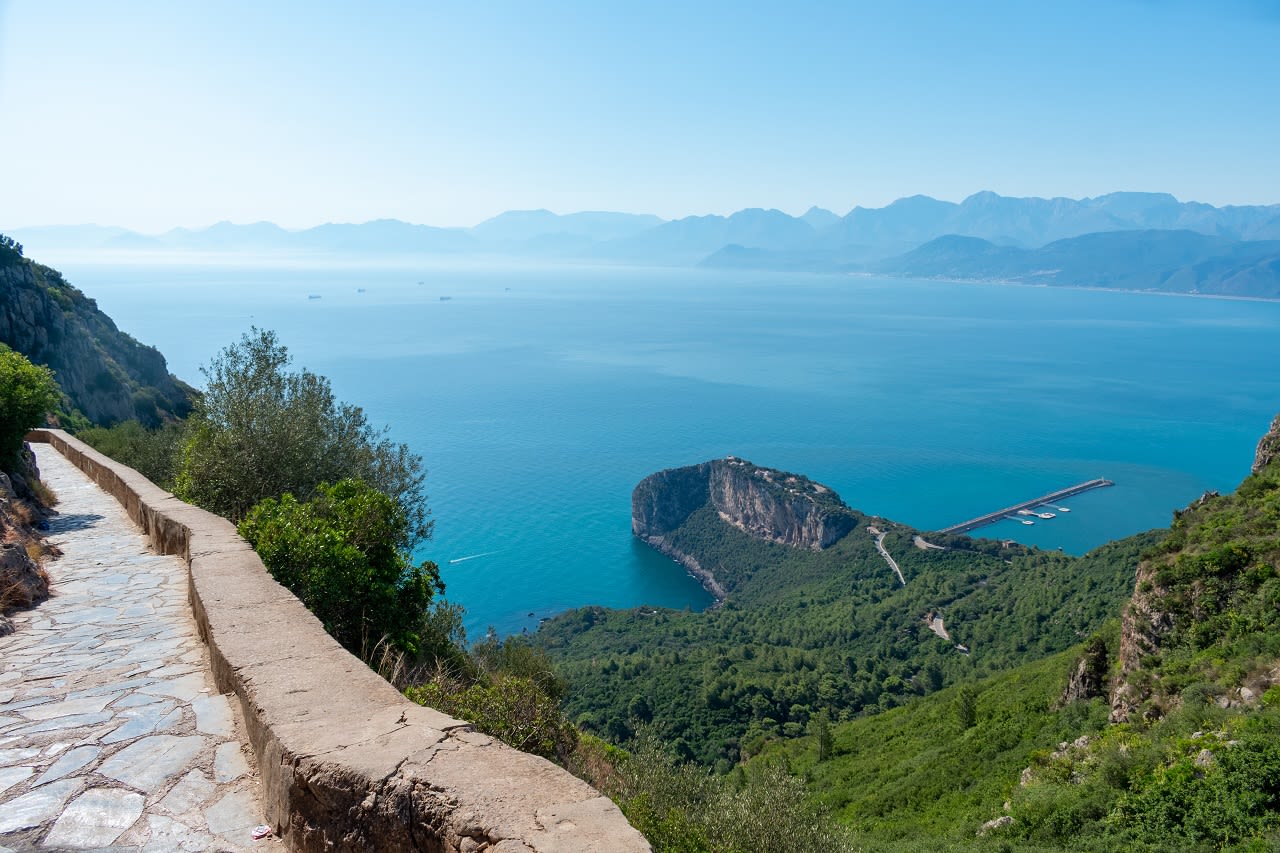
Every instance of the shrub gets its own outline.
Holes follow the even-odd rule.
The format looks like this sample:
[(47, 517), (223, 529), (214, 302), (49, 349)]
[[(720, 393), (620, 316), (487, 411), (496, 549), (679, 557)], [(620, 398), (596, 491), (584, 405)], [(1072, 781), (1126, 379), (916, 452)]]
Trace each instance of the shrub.
[(108, 428), (95, 427), (78, 432), (77, 437), (106, 455), (136, 470), (161, 487), (170, 490), (174, 488), (181, 451), (186, 434), (186, 422), (166, 423), (156, 429), (148, 429), (136, 420), (129, 420)]
[(576, 742), (576, 730), (565, 719), (557, 701), (532, 679), (519, 675), (496, 674), (485, 683), (478, 682), (462, 688), (443, 679), (437, 679), (404, 691), (411, 700), (471, 722), (480, 731), (493, 735), (514, 748), (564, 762)]
[(47, 367), (34, 365), (23, 355), (0, 344), (0, 469), (9, 470), (17, 461), (26, 433), (41, 424), (44, 414), (59, 405), (60, 392), (51, 370)]
[(313, 500), (303, 502), (286, 493), (279, 499), (266, 499), (252, 509), (237, 530), (257, 551), (274, 578), (287, 587), (321, 620), (327, 631), (347, 649), (366, 658), (382, 637), (412, 658), (422, 652), (423, 630), (434, 591), (444, 592), (435, 563), (414, 565), (410, 557), (413, 529), (410, 519), (394, 500), (366, 483), (350, 479), (318, 486)]
[(431, 534), (423, 488), (424, 474), (420, 458), (370, 426), (361, 408), (335, 401), (328, 379), (305, 370), (288, 371), (291, 357), (273, 332), (252, 328), (235, 344), (226, 348), (203, 370), (208, 387), (194, 415), (183, 449), (175, 486), (177, 496), (238, 522), (259, 502), (288, 493), (308, 501), (321, 485), (349, 478), (363, 480), (391, 498), (403, 515), (410, 548)]

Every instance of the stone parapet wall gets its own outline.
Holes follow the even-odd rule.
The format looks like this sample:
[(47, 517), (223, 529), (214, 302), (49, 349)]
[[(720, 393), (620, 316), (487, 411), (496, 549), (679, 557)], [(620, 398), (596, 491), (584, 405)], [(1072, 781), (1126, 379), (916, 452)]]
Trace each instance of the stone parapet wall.
[(135, 471), (109, 459), (61, 430), (36, 430), (27, 440), (50, 444), (119, 501), (160, 553), (181, 555), (189, 569), (191, 606), (203, 640), (208, 644), (217, 688), (238, 697), (259, 767), (266, 818), (292, 851), (428, 851), (432, 853), (614, 851), (649, 851), (649, 846), (610, 800), (549, 761), (513, 749), (440, 712), (412, 703), (331, 638), (298, 599), (271, 578), (260, 560), (227, 520), (174, 498)]

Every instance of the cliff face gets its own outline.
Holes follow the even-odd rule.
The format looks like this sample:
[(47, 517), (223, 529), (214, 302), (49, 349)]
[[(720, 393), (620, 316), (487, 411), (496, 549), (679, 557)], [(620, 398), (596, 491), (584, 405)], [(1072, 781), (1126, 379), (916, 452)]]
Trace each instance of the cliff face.
[(143, 345), (117, 329), (113, 321), (97, 307), (95, 302), (64, 281), (57, 271), (32, 262), (7, 249), (0, 251), (0, 341), (36, 363), (50, 366), (71, 407), (95, 423), (108, 426), (133, 417), (150, 427), (168, 418), (186, 416), (190, 411), (196, 392), (168, 373), (164, 358), (156, 349)]
[(730, 457), (681, 468), (665, 470), (646, 477), (634, 489), (632, 499), (632, 526), (634, 535), (686, 566), (718, 600), (726, 594), (709, 571), (704, 570), (694, 558), (671, 545), (669, 534), (681, 526), (691, 514), (709, 504), (724, 521), (756, 538), (800, 548), (820, 550), (834, 543), (856, 527), (858, 518), (833, 491), (802, 476), (759, 467), (743, 460)]
[(743, 460), (727, 459), (710, 462), (708, 490), (711, 503), (725, 521), (755, 537), (791, 546), (816, 550), (825, 549), (855, 528), (856, 519), (832, 491), (801, 476), (755, 466)]
[(1264, 467), (1280, 456), (1280, 414), (1273, 421), (1267, 434), (1263, 436), (1258, 445), (1252, 470), (1253, 475), (1260, 473)]

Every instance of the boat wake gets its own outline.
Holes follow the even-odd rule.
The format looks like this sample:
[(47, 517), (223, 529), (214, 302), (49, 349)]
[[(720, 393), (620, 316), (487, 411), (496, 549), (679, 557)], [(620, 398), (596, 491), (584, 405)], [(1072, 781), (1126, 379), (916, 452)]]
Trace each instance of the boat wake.
[(494, 551), (492, 552), (486, 552), (448, 560), (448, 564), (454, 564), (502, 553), (499, 551)]

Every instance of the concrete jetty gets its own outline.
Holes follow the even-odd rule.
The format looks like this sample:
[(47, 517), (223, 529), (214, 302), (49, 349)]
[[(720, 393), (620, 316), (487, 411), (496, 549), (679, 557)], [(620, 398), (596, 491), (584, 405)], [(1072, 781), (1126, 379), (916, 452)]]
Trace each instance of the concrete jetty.
[(996, 522), (1008, 516), (1016, 516), (1019, 511), (1047, 504), (1052, 504), (1063, 499), (1094, 489), (1113, 486), (1114, 482), (1104, 478), (1096, 478), (1048, 494), (1043, 496), (989, 513), (940, 530), (943, 534), (961, 534)]

